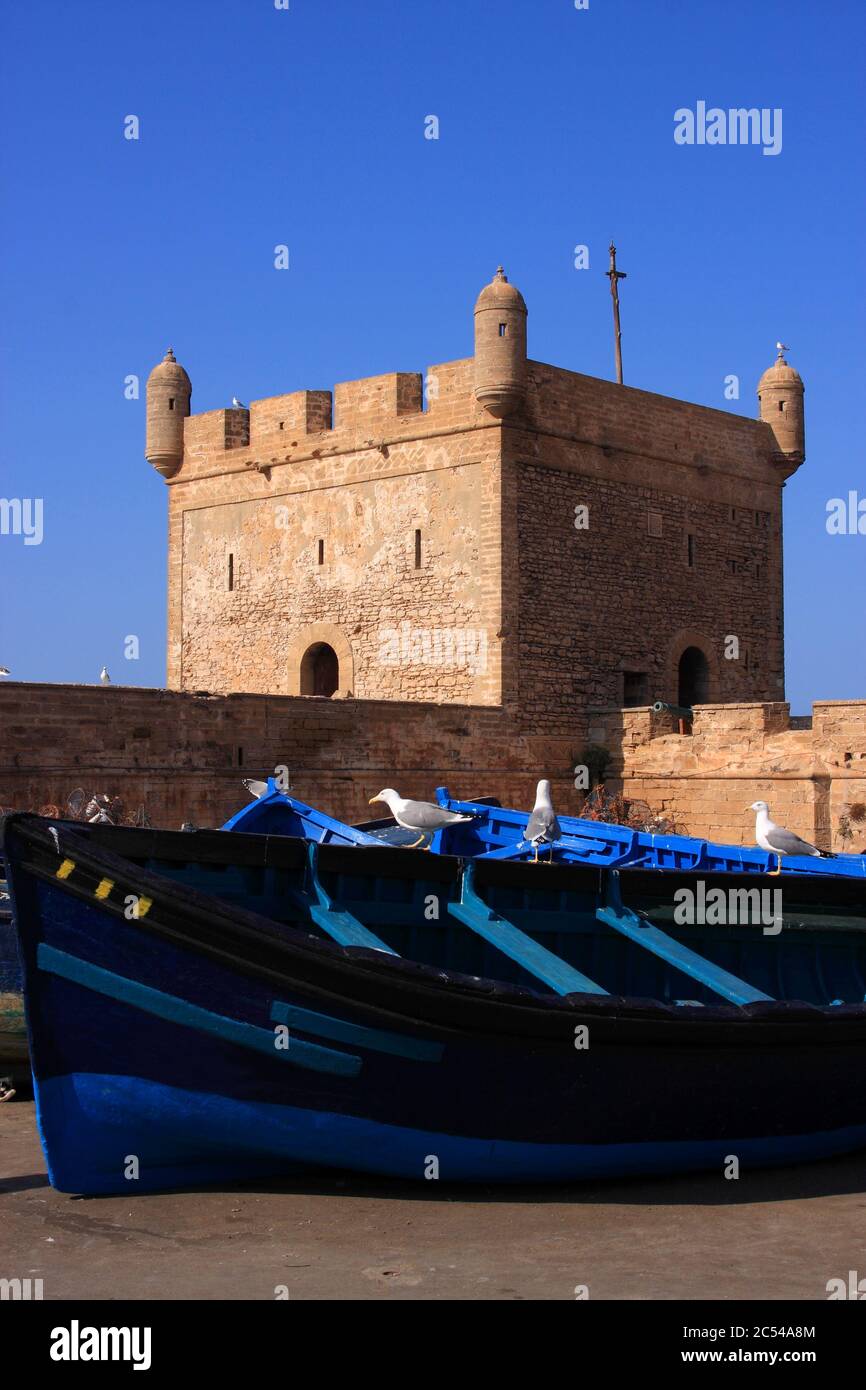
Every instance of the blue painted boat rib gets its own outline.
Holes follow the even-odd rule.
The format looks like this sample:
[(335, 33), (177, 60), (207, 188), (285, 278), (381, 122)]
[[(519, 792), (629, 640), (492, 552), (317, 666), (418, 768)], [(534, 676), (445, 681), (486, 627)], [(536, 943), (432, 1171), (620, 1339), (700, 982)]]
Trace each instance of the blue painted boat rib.
[(478, 934), (560, 995), (576, 993), (607, 994), (604, 989), (550, 951), (495, 911), (479, 897), (474, 887), (474, 863), (463, 866), (460, 903), (449, 903), (449, 913)]
[(441, 1060), (444, 1048), (441, 1044), (364, 1026), (275, 1000), (271, 1008), (271, 1020), (315, 1035), (416, 1061), (437, 1062)]
[(37, 964), (39, 969), (173, 1023), (179, 1024), (306, 1069), (351, 1077), (359, 1075), (362, 1063), (359, 1057), (291, 1038), (287, 1049), (276, 1048), (274, 1032), (211, 1011), (83, 960), (42, 942), (37, 947)]
[(623, 905), (619, 891), (618, 876), (612, 875), (609, 885), (607, 905), (596, 909), (596, 917), (639, 946), (675, 967), (730, 1002), (739, 1005), (761, 1002), (773, 1002), (772, 996), (762, 992), (669, 936), (644, 916)]
[(349, 912), (337, 905), (321, 884), (318, 873), (318, 844), (313, 841), (307, 841), (308, 875), (312, 890), (309, 894), (295, 894), (302, 900), (312, 920), (335, 941), (344, 946), (363, 947), (396, 956), (396, 952), (370, 931)]

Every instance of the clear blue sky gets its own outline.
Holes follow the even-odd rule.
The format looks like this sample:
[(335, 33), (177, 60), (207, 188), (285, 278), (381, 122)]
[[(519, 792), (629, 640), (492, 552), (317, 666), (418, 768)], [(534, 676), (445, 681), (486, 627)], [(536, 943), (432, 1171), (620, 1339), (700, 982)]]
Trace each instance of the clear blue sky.
[[(92, 681), (106, 662), (117, 683), (164, 683), (166, 488), (143, 458), (145, 376), (170, 343), (192, 376), (194, 410), (394, 370), (414, 370), (470, 354), (473, 298), (501, 260), (528, 300), (530, 356), (601, 377), (613, 374), (606, 244), (616, 238), (622, 267), (626, 382), (752, 416), (755, 384), (781, 336), (806, 383), (808, 462), (785, 490), (788, 694), (796, 713), (814, 699), (865, 696), (866, 536), (828, 536), (825, 503), (854, 489), (865, 498), (864, 171), (864, 0), (591, 0), (586, 12), (565, 0), (293, 0), (287, 13), (265, 0), (46, 1), (5, 7), (2, 23), (2, 320), (0, 496), (44, 498), (44, 543), (0, 535), (0, 660), (18, 679)], [(783, 108), (783, 152), (767, 157), (756, 147), (675, 146), (673, 111), (697, 104)], [(591, 270), (575, 271), (572, 247), (590, 245)], [(723, 400), (726, 374), (740, 375), (741, 401)], [(275, 244), (289, 244), (291, 270), (273, 270)], [(142, 400), (124, 400), (124, 377), (141, 376)], [(141, 660), (123, 660), (125, 635), (140, 636)], [(126, 115), (140, 117), (140, 141), (122, 138)], [(440, 140), (424, 139), (424, 116), (440, 118)]]

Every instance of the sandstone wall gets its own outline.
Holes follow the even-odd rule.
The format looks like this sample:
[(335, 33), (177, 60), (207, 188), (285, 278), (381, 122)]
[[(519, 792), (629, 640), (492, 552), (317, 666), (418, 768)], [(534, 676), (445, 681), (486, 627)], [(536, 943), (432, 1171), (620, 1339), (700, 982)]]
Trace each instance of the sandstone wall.
[(249, 411), (211, 411), (185, 420), (184, 464), (170, 483), (168, 684), (175, 689), (297, 694), (303, 653), (315, 642), (328, 642), (340, 657), (339, 689), (361, 698), (497, 704), (501, 697), (500, 654), (501, 605), (499, 463), (492, 422), (473, 401), (471, 360), (431, 368), (427, 376), (428, 409), (423, 409), (421, 375), (401, 373), (340, 384), (331, 392), (299, 392), (252, 403)]
[[(280, 763), (290, 768), (295, 794), (344, 819), (357, 820), (380, 813), (367, 807), (369, 798), (387, 784), (406, 795), (431, 798), (437, 785), (448, 784), (456, 796), (495, 795), (506, 805), (531, 806), (538, 775), (550, 776), (558, 809), (578, 815), (583, 798), (573, 787), (573, 769), (587, 742), (583, 730), (554, 737), (519, 723), (514, 715), (500, 708), (251, 695), (206, 696), (152, 689), (11, 683), (0, 685), (0, 806), (34, 810), (51, 801), (62, 805), (73, 788), (122, 796), (128, 813), (144, 805), (152, 824), (175, 828), (188, 819), (199, 825), (218, 825), (248, 799), (241, 779), (267, 776)], [(692, 736), (674, 733), (671, 718), (645, 709), (590, 711), (588, 738), (609, 751), (608, 784), (670, 816), (690, 833), (735, 843), (753, 843), (754, 817), (745, 807), (765, 798), (780, 821), (823, 847), (845, 850), (866, 848), (866, 823), (855, 824), (853, 842), (840, 837), (840, 818), (866, 799), (866, 702), (816, 702), (810, 728), (790, 719), (784, 702), (698, 707)]]
[[(489, 416), (474, 398), (474, 358), (433, 366), (427, 375), (396, 373), (339, 384), (333, 391), (296, 392), (185, 419), (183, 464), (169, 481), (168, 685), (189, 690), (298, 694), (301, 659), (315, 641), (334, 646), (340, 661), (339, 688), (361, 698), (502, 705), (560, 735), (569, 732), (587, 704), (623, 704), (625, 671), (644, 676), (647, 698), (677, 699), (677, 663), (685, 646), (699, 646), (708, 659), (712, 700), (777, 699), (783, 695), (781, 475), (766, 424), (530, 361), (525, 406), (504, 422)], [(741, 644), (737, 661), (724, 659), (724, 642), (732, 634)], [(589, 529), (575, 528), (575, 504), (589, 506)]]
[(840, 832), (840, 820), (859, 804), (866, 810), (866, 701), (814, 703), (811, 721), (792, 720), (785, 702), (697, 706), (691, 736), (673, 732), (676, 720), (648, 709), (592, 711), (590, 715), (589, 740), (610, 750), (608, 786), (621, 788), (626, 796), (646, 801), (694, 834), (731, 843), (754, 843), (754, 813), (746, 808), (755, 800), (767, 800), (773, 818), (822, 848), (844, 851), (866, 851), (866, 819), (852, 826), (854, 839), (845, 839)]
[(575, 814), (581, 799), (572, 786), (573, 746), (568, 740), (543, 739), (521, 731), (500, 709), (426, 704), (249, 695), (205, 696), (154, 689), (13, 683), (0, 684), (0, 807), (36, 810), (52, 801), (62, 807), (73, 788), (121, 796), (128, 814), (144, 806), (152, 824), (177, 829), (185, 819), (201, 826), (219, 825), (249, 799), (241, 779), (267, 777), (279, 763), (289, 767), (294, 793), (332, 814), (352, 821), (387, 814), (383, 807), (368, 808), (368, 799), (385, 786), (395, 786), (404, 795), (432, 799), (436, 786), (447, 783), (455, 795), (496, 795), (506, 802), (531, 806), (540, 767), (552, 778), (559, 805)]
[[(554, 719), (563, 707), (626, 703), (625, 672), (643, 677), (643, 699), (678, 702), (678, 660), (688, 645), (702, 649), (709, 665), (710, 701), (776, 700), (784, 694), (781, 475), (774, 462), (772, 435), (761, 422), (531, 362), (525, 415), (507, 421), (502, 455), (513, 476), (515, 551), (520, 576), (516, 623), (518, 703), (536, 718)], [(725, 655), (731, 636), (740, 644), (735, 660)], [(587, 507), (587, 516), (576, 517), (575, 506)]]
[[(683, 496), (666, 490), (531, 464), (518, 465), (518, 539), (521, 581), (519, 634), (520, 706), (539, 718), (560, 707), (623, 704), (625, 671), (643, 677), (643, 700), (678, 702), (678, 661), (686, 646), (699, 646), (708, 661), (711, 700), (775, 699), (783, 693), (780, 632), (781, 517), (776, 506), (772, 512)], [(588, 507), (588, 527), (575, 528), (575, 505)], [(730, 637), (738, 639), (736, 660), (724, 656)]]

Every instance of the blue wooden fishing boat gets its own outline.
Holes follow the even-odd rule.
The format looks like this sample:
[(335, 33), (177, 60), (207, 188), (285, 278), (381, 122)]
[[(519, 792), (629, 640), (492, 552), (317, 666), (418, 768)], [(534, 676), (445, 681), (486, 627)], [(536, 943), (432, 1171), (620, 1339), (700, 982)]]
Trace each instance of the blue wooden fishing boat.
[(10, 900), (8, 896), (4, 869), (0, 861), (0, 1079), (4, 1075), (16, 1076), (27, 1067), (27, 1049), (22, 988), (22, 977)]
[[(422, 1180), (535, 1181), (718, 1168), (734, 1153), (747, 1166), (791, 1162), (866, 1147), (866, 931), (861, 884), (803, 874), (734, 884), (733, 875), (555, 863), (550, 867), (270, 835), (166, 832), (59, 824), (15, 814), (1, 826), (22, 958), (40, 1132), (53, 1185), (72, 1193), (130, 1192), (259, 1179), (317, 1164)], [(735, 914), (736, 926), (678, 925), (677, 895), (701, 886), (744, 895), (783, 894), (771, 929)]]
[[(715, 873), (760, 874), (777, 869), (778, 857), (755, 847), (725, 845), (682, 835), (649, 833), (619, 825), (559, 815), (562, 836), (543, 856), (559, 863), (575, 863), (627, 869), (696, 870)], [(281, 791), (272, 777), (263, 793), (225, 823), (223, 830), (293, 835), (323, 843), (353, 845), (406, 844), (418, 837), (386, 818), (352, 827)], [(439, 787), (435, 799), (443, 808), (473, 816), (471, 823), (455, 824), (432, 835), (428, 847), (434, 852), (473, 858), (518, 861), (533, 859), (534, 849), (524, 838), (530, 812), (504, 808), (493, 798), (462, 800), (451, 797), (447, 788)], [(840, 855), (826, 859), (799, 855), (781, 857), (781, 873), (866, 880), (866, 855)]]

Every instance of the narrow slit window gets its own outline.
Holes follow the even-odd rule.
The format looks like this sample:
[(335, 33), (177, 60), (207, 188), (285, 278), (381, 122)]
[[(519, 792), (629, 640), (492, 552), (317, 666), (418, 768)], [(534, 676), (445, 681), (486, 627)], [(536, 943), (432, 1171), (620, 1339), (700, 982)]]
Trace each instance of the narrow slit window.
[(421, 529), (416, 529), (414, 533), (414, 566), (416, 570), (421, 568), (422, 553)]
[(636, 707), (643, 706), (649, 703), (648, 696), (648, 677), (646, 672), (640, 672), (624, 671), (623, 676), (623, 695), (622, 704), (626, 707)]
[(783, 413), (785, 408), (785, 401), (779, 401), (778, 409), (780, 413)]
[(228, 557), (227, 580), (227, 587), (229, 591), (233, 591), (234, 587), (234, 556), (231, 552)]
[(687, 564), (689, 568), (693, 568), (694, 564), (695, 552), (694, 537), (690, 532), (687, 536)]
[(170, 411), (173, 411), (175, 407), (175, 398), (169, 398), (168, 405)]
[(499, 322), (499, 336), (502, 337), (507, 336), (507, 322)]
[(318, 539), (318, 565), (320, 566), (324, 565), (324, 539)]
[(237, 764), (239, 767), (243, 765), (243, 750), (242, 746), (237, 746)]

